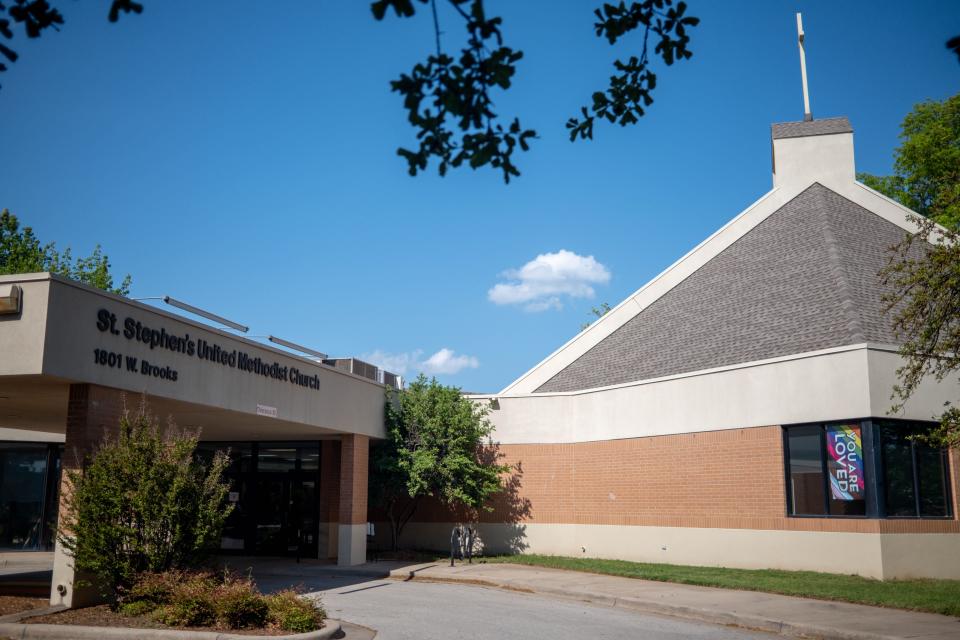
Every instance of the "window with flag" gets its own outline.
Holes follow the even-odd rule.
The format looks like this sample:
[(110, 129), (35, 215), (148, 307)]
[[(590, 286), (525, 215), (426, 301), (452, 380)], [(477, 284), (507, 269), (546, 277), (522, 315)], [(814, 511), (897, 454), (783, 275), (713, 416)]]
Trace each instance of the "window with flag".
[(865, 516), (867, 487), (863, 448), (863, 430), (860, 422), (845, 422), (791, 427), (786, 427), (784, 441), (787, 465), (787, 481), (788, 511), (789, 515), (826, 516)]
[(948, 452), (930, 447), (914, 437), (925, 427), (924, 423), (894, 420), (865, 419), (790, 426), (783, 427), (787, 508), (787, 515), (802, 517), (947, 518), (953, 514)]

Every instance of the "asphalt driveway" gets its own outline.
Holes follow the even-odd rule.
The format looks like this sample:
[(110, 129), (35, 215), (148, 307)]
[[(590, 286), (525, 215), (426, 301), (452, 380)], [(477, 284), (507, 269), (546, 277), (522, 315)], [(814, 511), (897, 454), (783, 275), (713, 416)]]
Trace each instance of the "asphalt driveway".
[(610, 639), (679, 640), (683, 639), (724, 640), (773, 637), (767, 634), (643, 614), (584, 603), (478, 586), (390, 580), (373, 580), (323, 589), (317, 592), (330, 616), (377, 630), (377, 640), (465, 640), (499, 638), (525, 640), (589, 638), (594, 639)]

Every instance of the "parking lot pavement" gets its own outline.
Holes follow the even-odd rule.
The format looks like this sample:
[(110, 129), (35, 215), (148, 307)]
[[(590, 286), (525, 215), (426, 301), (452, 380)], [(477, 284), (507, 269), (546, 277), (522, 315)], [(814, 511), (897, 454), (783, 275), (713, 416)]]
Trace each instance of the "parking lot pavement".
[[(468, 585), (389, 580), (373, 580), (366, 582), (330, 587), (317, 592), (330, 616), (375, 629), (377, 640), (448, 640), (452, 639), (465, 640), (499, 638), (526, 640), (589, 638), (600, 639), (680, 640), (690, 638), (701, 640), (726, 640), (774, 637), (767, 634), (664, 617), (524, 593)], [(352, 640), (353, 635), (348, 633), (345, 640)]]

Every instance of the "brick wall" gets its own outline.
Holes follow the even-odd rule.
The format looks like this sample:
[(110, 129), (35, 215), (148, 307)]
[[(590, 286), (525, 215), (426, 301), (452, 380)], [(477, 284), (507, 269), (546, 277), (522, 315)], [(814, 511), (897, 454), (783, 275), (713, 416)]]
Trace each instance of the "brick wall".
[(364, 435), (343, 435), (341, 441), (340, 471), (339, 524), (363, 524), (367, 522), (367, 490), (369, 437)]
[[(894, 533), (960, 532), (958, 520), (907, 520), (792, 518), (785, 516), (785, 487), (781, 428), (774, 426), (708, 432), (568, 444), (522, 444), (500, 445), (501, 461), (518, 467), (511, 480), (511, 489), (493, 501), (494, 512), (480, 514), (482, 522), (517, 522), (563, 524), (587, 524)], [(450, 522), (451, 514), (438, 504), (424, 504), (413, 519), (422, 522)], [(959, 457), (955, 451), (952, 456), (954, 514), (957, 510)]]
[(321, 442), (321, 458), (320, 471), (321, 475), (318, 513), (320, 522), (338, 522), (339, 515), (340, 477), (340, 470), (341, 442), (333, 440), (326, 440)]
[[(61, 463), (63, 471), (80, 469), (94, 452), (108, 434), (115, 435), (119, 427), (119, 422), (126, 409), (125, 392), (112, 388), (89, 384), (71, 384), (69, 391), (64, 450)], [(64, 518), (66, 511), (65, 502), (71, 494), (71, 486), (67, 473), (62, 473), (58, 493), (58, 521), (61, 528), (66, 529)]]
[(64, 468), (78, 468), (83, 464), (84, 458), (93, 452), (99, 445), (107, 434), (116, 434), (120, 420), (125, 410), (125, 393), (117, 389), (90, 384), (71, 384), (69, 393), (63, 462)]

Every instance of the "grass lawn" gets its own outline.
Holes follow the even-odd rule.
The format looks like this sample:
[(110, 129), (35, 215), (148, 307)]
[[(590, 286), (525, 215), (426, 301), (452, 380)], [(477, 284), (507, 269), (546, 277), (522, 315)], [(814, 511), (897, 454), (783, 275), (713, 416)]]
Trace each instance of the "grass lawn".
[(766, 592), (821, 599), (931, 612), (960, 617), (960, 580), (902, 580), (880, 581), (857, 576), (798, 571), (772, 570), (755, 570), (640, 563), (626, 561), (537, 555), (513, 555), (479, 558), (478, 562), (519, 564), (579, 571), (658, 581)]

